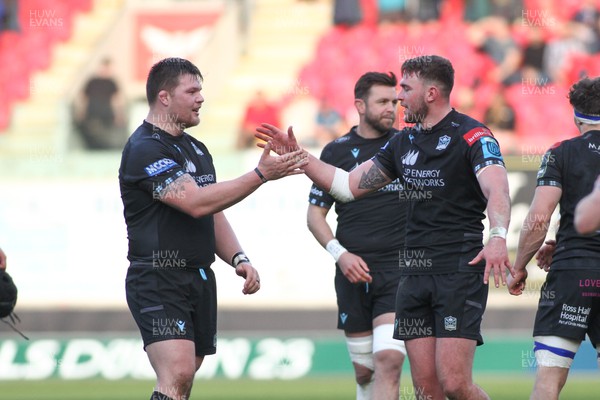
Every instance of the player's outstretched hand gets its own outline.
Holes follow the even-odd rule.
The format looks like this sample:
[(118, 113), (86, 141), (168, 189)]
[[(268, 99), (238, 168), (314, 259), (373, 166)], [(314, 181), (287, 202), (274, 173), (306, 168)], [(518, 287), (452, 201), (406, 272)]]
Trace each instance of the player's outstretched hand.
[(369, 283), (372, 282), (372, 278), (369, 273), (369, 269), (365, 261), (359, 256), (349, 252), (344, 252), (338, 260), (338, 264), (345, 277), (352, 283), (356, 283), (365, 282)]
[(525, 289), (526, 285), (526, 281), (528, 274), (526, 269), (515, 271), (514, 276), (509, 274), (507, 277), (507, 285), (509, 293), (516, 296), (521, 295)]
[(474, 265), (484, 260), (486, 261), (483, 282), (484, 284), (488, 284), (491, 271), (493, 271), (495, 286), (499, 288), (501, 280), (502, 285), (506, 285), (506, 281), (503, 269), (506, 268), (510, 274), (514, 276), (514, 271), (509, 259), (505, 239), (495, 237), (490, 239), (488, 242), (475, 258), (468, 263), (470, 265)]
[(271, 142), (273, 151), (280, 155), (292, 152), (298, 150), (299, 146), (293, 132), (291, 125), (288, 129), (287, 134), (279, 128), (273, 125), (265, 123), (262, 123), (256, 130), (255, 137), (263, 141), (256, 143), (258, 147), (264, 148), (268, 142)]
[(243, 294), (252, 294), (257, 292), (260, 288), (260, 278), (258, 273), (256, 269), (249, 263), (239, 263), (235, 269), (236, 274), (246, 279), (242, 291)]
[(290, 153), (275, 156), (271, 156), (270, 152), (272, 148), (272, 144), (270, 141), (265, 144), (263, 153), (262, 154), (257, 167), (266, 180), (276, 180), (286, 176), (300, 174), (304, 173), (303, 166), (307, 165), (308, 161), (308, 153), (302, 149), (299, 149)]
[(537, 252), (535, 257), (539, 268), (547, 272), (549, 271), (553, 256), (554, 251), (556, 247), (556, 240), (547, 240), (543, 246)]

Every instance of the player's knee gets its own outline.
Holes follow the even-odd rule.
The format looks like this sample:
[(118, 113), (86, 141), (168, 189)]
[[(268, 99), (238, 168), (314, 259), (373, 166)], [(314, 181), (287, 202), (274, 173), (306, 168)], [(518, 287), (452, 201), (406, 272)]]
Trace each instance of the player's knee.
[(461, 379), (442, 379), (441, 383), (444, 395), (450, 400), (457, 399), (461, 399), (468, 398), (471, 384)]
[(400, 370), (406, 354), (406, 350), (404, 341), (398, 340), (393, 338), (394, 326), (393, 324), (384, 324), (376, 327), (373, 332), (373, 352), (374, 356), (375, 370), (381, 369), (395, 373)]
[(366, 336), (364, 337), (346, 337), (346, 341), (349, 354), (354, 367), (356, 380), (359, 385), (365, 384), (371, 381), (374, 367), (372, 349), (373, 351), (373, 336)]
[(556, 336), (536, 336), (534, 339), (534, 349), (537, 365), (540, 367), (556, 367), (569, 369), (571, 366), (575, 355), (581, 342)]
[(374, 353), (374, 359), (375, 371), (380, 372), (391, 375), (399, 375), (401, 370), (404, 359), (404, 355), (396, 351), (386, 350)]
[(372, 380), (373, 376), (373, 370), (370, 369), (362, 365), (354, 363), (355, 377), (357, 384), (362, 385), (368, 384)]
[(179, 367), (171, 371), (168, 379), (161, 379), (161, 385), (157, 387), (160, 392), (166, 394), (175, 399), (177, 399), (184, 395), (191, 389), (196, 371), (192, 368), (188, 368), (179, 366)]

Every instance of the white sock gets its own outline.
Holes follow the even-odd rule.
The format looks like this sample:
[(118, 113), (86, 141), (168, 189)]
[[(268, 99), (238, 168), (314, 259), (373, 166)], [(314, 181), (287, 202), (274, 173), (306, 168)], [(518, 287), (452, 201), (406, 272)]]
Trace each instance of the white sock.
[(369, 383), (362, 385), (357, 384), (356, 399), (357, 400), (371, 400), (371, 392), (373, 381), (370, 381)]

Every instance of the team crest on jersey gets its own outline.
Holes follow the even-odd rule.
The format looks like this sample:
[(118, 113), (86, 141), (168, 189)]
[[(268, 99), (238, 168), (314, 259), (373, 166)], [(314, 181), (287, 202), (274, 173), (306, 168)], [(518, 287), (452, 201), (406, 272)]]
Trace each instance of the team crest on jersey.
[(403, 155), (401, 159), (401, 160), (404, 165), (415, 165), (416, 162), (420, 151), (412, 150)]
[(445, 150), (448, 146), (451, 140), (451, 137), (447, 135), (443, 135), (445, 136), (440, 137), (438, 143), (436, 147), (436, 150), (441, 151), (441, 150)]
[(355, 159), (356, 158), (357, 158), (359, 154), (360, 150), (361, 149), (356, 148), (353, 148), (352, 150), (351, 148), (351, 152)]
[(195, 142), (190, 142), (196, 153), (201, 156), (204, 156), (204, 153), (193, 143)]
[(455, 331), (457, 328), (457, 318), (452, 316), (448, 316), (444, 318), (444, 326), (445, 330), (450, 331)]

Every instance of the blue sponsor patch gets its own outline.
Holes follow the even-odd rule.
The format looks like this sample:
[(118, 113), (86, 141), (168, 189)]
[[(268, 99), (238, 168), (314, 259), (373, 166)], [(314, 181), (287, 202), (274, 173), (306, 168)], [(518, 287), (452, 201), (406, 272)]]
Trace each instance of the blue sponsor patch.
[(484, 158), (488, 159), (489, 158), (494, 158), (502, 160), (503, 159), (501, 154), (499, 144), (493, 137), (485, 136), (479, 140), (481, 144)]
[(178, 165), (173, 159), (164, 158), (157, 161), (145, 167), (144, 169), (148, 176), (155, 176), (159, 174), (169, 170)]

